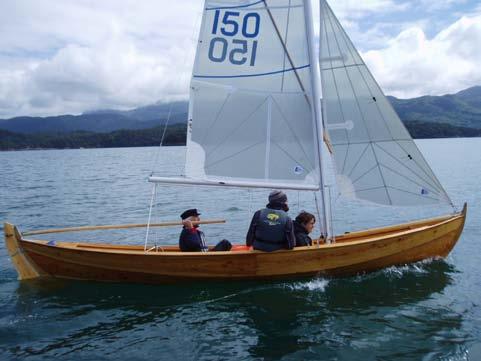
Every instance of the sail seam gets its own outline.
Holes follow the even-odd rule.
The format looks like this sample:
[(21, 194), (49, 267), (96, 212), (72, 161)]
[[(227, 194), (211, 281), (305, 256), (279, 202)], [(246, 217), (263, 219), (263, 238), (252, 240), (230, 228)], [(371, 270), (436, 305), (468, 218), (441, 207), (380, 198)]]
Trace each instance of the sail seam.
[[(389, 134), (392, 140), (394, 137), (392, 133), (388, 123), (382, 112), (378, 103), (375, 99), (374, 103), (377, 111), (384, 124), (385, 127)], [(372, 91), (363, 73), (361, 70), (360, 66), (355, 67), (357, 68), (358, 72), (363, 80), (366, 87), (370, 94), (371, 98), (376, 99), (373, 95)], [(381, 90), (380, 94), (385, 97), (384, 93)], [(367, 70), (367, 66), (364, 63), (363, 67)], [(371, 78), (373, 78), (372, 75)]]
[[(283, 48), (284, 52), (288, 59), (292, 69), (293, 70), (300, 87), (303, 92), (306, 93), (305, 89), (301, 79), (297, 71), (297, 69), (292, 59), (285, 43), (280, 32), (268, 5), (267, 4), (267, 0), (263, 0), (264, 5), (268, 15), (275, 30), (279, 40)], [(309, 99), (309, 97), (305, 93), (305, 97), (306, 101), (309, 106), (311, 105)]]
[(211, 8), (207, 8), (204, 10), (208, 11), (213, 10), (232, 9), (235, 9), (244, 8), (252, 6), (259, 4), (263, 2), (263, 0), (258, 1), (253, 3), (243, 5), (229, 6), (215, 7)]
[[(327, 30), (327, 23), (326, 18), (323, 18), (324, 30), (326, 37), (327, 49), (329, 56), (329, 61), (331, 65), (331, 73), (335, 87), (338, 102), (340, 111), (341, 111), (342, 117), (344, 122), (346, 122), (346, 118), (344, 114), (344, 111), (342, 107), (341, 100), (339, 95), (339, 91), (335, 75), (334, 70), (332, 59), (331, 47), (331, 43), (329, 40), (329, 38)], [(350, 140), (350, 135), (346, 128), (345, 130), (346, 138), (349, 145), (351, 138)], [(346, 153), (346, 161), (348, 157), (349, 148), (349, 146), (348, 149)], [(332, 23), (330, 23), (331, 29), (333, 33), (335, 31), (332, 27)], [(329, 14), (327, 11), (328, 16), (329, 18)], [(343, 168), (343, 170), (345, 165), (344, 163)], [(330, 132), (327, 129), (328, 133)], [(324, 5), (325, 1), (323, 1)]]
[(222, 142), (218, 144), (215, 148), (205, 155), (209, 156), (216, 150), (226, 142), (231, 136), (237, 132), (237, 130), (241, 128), (259, 109), (260, 108), (264, 105), (267, 99), (267, 96), (251, 113), (248, 117), (239, 124), (231, 133), (224, 137)]
[[(287, 42), (289, 30), (290, 12), (290, 10), (291, 0), (289, 0), (289, 6), (287, 14), (286, 25), (285, 37), (284, 41), (287, 47)], [(283, 61), (283, 69), (285, 70), (287, 54), (284, 52)], [(284, 74), (285, 74), (284, 72), (282, 76), (281, 87), (281, 91), (283, 91), (284, 87), (284, 82), (285, 78)]]
[(406, 193), (414, 195), (418, 197), (424, 198), (428, 198), (433, 200), (435, 201), (439, 201), (439, 199), (425, 195), (421, 195), (413, 192), (398, 188), (397, 187), (389, 186), (389, 188), (395, 190)]
[(356, 64), (348, 65), (336, 66), (323, 68), (320, 70), (334, 70), (344, 68), (348, 68), (360, 66), (364, 65), (365, 64), (361, 64), (355, 63)]
[[(444, 190), (442, 191), (445, 193), (446, 193), (443, 188), (443, 187), (436, 178), (434, 178), (430, 175), (426, 171), (423, 167), (422, 168), (413, 156), (413, 160), (419, 168), (430, 180), (435, 182), (436, 189)], [(400, 144), (396, 141), (396, 143), (405, 153), (409, 155), (409, 152)], [(422, 156), (422, 154), (420, 151), (419, 154), (420, 152)], [(426, 164), (428, 163), (426, 162), (425, 162)]]
[(276, 107), (281, 115), (281, 118), (287, 126), (291, 132), (291, 133), (294, 137), (297, 143), (300, 147), (311, 167), (312, 168), (314, 168), (313, 164), (311, 163), (307, 154), (299, 139), (296, 134), (291, 127), (285, 116), (280, 108), (280, 107), (277, 101), (273, 98), (272, 99), (274, 102)]
[[(346, 151), (343, 161), (342, 172), (342, 174), (346, 174), (344, 173), (345, 171), (345, 167), (350, 146), (350, 143), (345, 143), (347, 144)], [(336, 146), (335, 144), (334, 147)]]
[[(359, 141), (359, 142), (341, 143), (333, 143), (334, 146), (351, 145), (357, 145), (366, 144), (370, 142), (371, 141)], [(411, 141), (411, 139), (396, 139), (390, 140), (383, 140), (375, 141), (375, 143), (389, 143), (399, 141)]]
[(358, 181), (368, 174), (372, 171), (376, 169), (378, 166), (376, 163), (375, 165), (370, 168), (370, 169), (366, 171), (361, 175), (354, 180), (352, 180), (352, 183), (353, 185)]
[(264, 175), (265, 179), (268, 179), (269, 175), (270, 158), (271, 138), (272, 115), (272, 96), (267, 97), (267, 115), (266, 136), (266, 140), (265, 161), (264, 168), (265, 172)]
[[(342, 27), (340, 27), (348, 48), (352, 56), (351, 48), (356, 51), (357, 55), (361, 60), (365, 69), (373, 81), (375, 86), (381, 95), (385, 96), (379, 85), (375, 79), (355, 48), (352, 42)], [(376, 101), (376, 107), (379, 113), (385, 124), (386, 128), (394, 141), (401, 147), (406, 154), (409, 154), (394, 138), (388, 123), (380, 109), (378, 104)], [(406, 128), (405, 124), (400, 120), (391, 103), (386, 98), (387, 105), (391, 110), (398, 120), (405, 132), (409, 133)], [(414, 161), (417, 165), (426, 175), (429, 179), (434, 180), (437, 184), (439, 182), (434, 174), (429, 175), (424, 168), (420, 166), (418, 162), (413, 158)], [(453, 207), (453, 204), (449, 196), (440, 183), (436, 188), (436, 189), (440, 188), (441, 191), (448, 201)], [(360, 68), (358, 67), (359, 74), (360, 74), (371, 95), (373, 94), (364, 75)], [(412, 139), (407, 140), (413, 142), (414, 146), (418, 151), (422, 159), (430, 171), (433, 172), (429, 165), (425, 160), (423, 155), (418, 149), (416, 145)], [(428, 184), (432, 184), (429, 181)]]
[(272, 143), (276, 146), (285, 154), (294, 162), (301, 165), (306, 169), (307, 168), (306, 165), (296, 159), (277, 143), (278, 142), (273, 141)]
[(355, 194), (361, 192), (369, 191), (374, 190), (379, 190), (385, 188), (382, 186), (377, 186), (379, 187), (374, 187), (362, 189), (356, 189), (353, 191), (348, 192), (344, 192), (343, 195), (348, 196), (351, 194)]
[[(226, 97), (223, 103), (218, 112), (216, 117), (209, 127), (207, 127), (207, 130), (212, 129), (215, 125), (220, 117), (221, 114), (227, 102), (232, 94), (233, 93), (229, 93)], [(207, 131), (206, 131), (201, 141), (201, 144), (204, 144), (204, 142), (207, 137), (210, 133)]]
[[(353, 194), (375, 190), (379, 190), (385, 188), (382, 186), (378, 187), (376, 187), (361, 189), (357, 189), (354, 191), (348, 192), (344, 192), (345, 196), (349, 197), (349, 195)], [(428, 198), (437, 201), (437, 199), (435, 198), (417, 194), (416, 193), (392, 186), (388, 186), (388, 188), (413, 195), (424, 198)]]
[(425, 189), (437, 195), (439, 195), (439, 191), (438, 193), (437, 191), (432, 189), (424, 184), (422, 184), (402, 174), (388, 166), (384, 165), (386, 164), (381, 164), (381, 166), (390, 171), (407, 180), (415, 184), (423, 189)]
[(366, 152), (369, 147), (369, 144), (366, 144), (366, 146), (360, 155), (358, 159), (347, 175), (350, 177), (357, 166), (360, 162)]
[[(334, 72), (335, 71), (331, 70), (332, 76), (337, 98), (338, 105), (340, 110), (343, 121), (346, 122), (346, 117), (345, 117), (340, 98), (339, 91), (337, 83)], [(329, 55), (330, 62), (332, 68), (331, 46), (329, 39), (327, 35), (327, 22), (323, 20), (324, 27), (324, 31), (326, 35), (327, 50)], [(346, 138), (349, 144), (350, 142), (350, 136), (346, 129), (345, 128)], [(347, 159), (349, 150), (349, 146), (346, 151), (346, 161)], [(345, 167), (345, 162), (343, 165), (343, 170)], [(327, 129), (328, 133), (330, 132)], [(323, 93), (323, 97), (324, 99), (324, 95)]]
[[(212, 8), (208, 8), (204, 9), (207, 11), (218, 10), (228, 9), (251, 10), (268, 10), (264, 7), (260, 7), (250, 8), (252, 6), (257, 5), (265, 1), (261, 0), (261, 1), (254, 3), (243, 5), (239, 5), (228, 7), (229, 6), (222, 7)], [(292, 5), (288, 6), (282, 5), (273, 5), (275, 6), (270, 6), (267, 8), (272, 9), (278, 9), (297, 8), (301, 8), (304, 6), (302, 5)]]
[[(193, 75), (194, 78), (212, 78), (216, 79), (221, 78), (234, 78), (255, 77), (264, 76), (278, 74), (293, 71), (299, 70), (310, 67), (310, 64), (308, 64), (303, 66), (291, 68), (289, 69), (281, 70), (270, 72), (253, 74), (235, 75)], [(305, 93), (305, 89), (302, 87), (301, 89), (303, 93)]]
[(263, 143), (265, 141), (263, 140), (262, 140), (246, 147), (236, 152), (225, 157), (208, 164), (205, 165), (206, 169), (207, 169), (217, 164), (232, 158), (239, 154), (256, 146)]
[[(401, 162), (401, 161), (384, 148), (377, 144), (374, 145), (381, 150), (398, 163), (417, 177), (423, 181), (428, 185), (434, 189), (438, 190), (438, 186), (425, 179), (422, 177), (409, 167)], [(407, 179), (410, 179), (405, 176)]]
[[(347, 70), (348, 69), (344, 69), (353, 93), (358, 109), (360, 115), (364, 125), (364, 127), (368, 136), (372, 141), (372, 137), (367, 126), (362, 109), (359, 103), (359, 99), (358, 98), (350, 76)], [(378, 165), (380, 175), (383, 183), (386, 188), (386, 194), (388, 198), (390, 204), (392, 205), (393, 203), (388, 191), (386, 182), (383, 174), (372, 143), (369, 143), (373, 152), (375, 160)], [(335, 32), (333, 30), (334, 39), (338, 48), (340, 54), (341, 52), (341, 48), (337, 37)], [(328, 19), (330, 23), (332, 29), (334, 30), (334, 28), (331, 17), (332, 12), (330, 11), (328, 14)], [(344, 66), (346, 65), (344, 59), (342, 59)]]
[[(335, 20), (341, 33), (341, 37), (343, 41), (353, 60), (354, 64), (350, 65), (346, 65), (343, 60), (345, 70), (349, 78), (349, 73), (348, 68), (356, 68), (361, 77), (362, 78), (367, 90), (372, 98), (374, 99), (376, 109), (379, 115), (383, 121), (386, 129), (393, 140), (394, 138), (388, 123), (383, 114), (377, 101), (376, 101), (370, 86), (360, 68), (363, 67), (369, 72), (365, 63), (344, 29), (336, 18)], [(385, 96), (380, 87), (379, 90), (382, 96)], [(337, 38), (334, 32), (334, 34), (337, 42)], [(359, 63), (355, 60), (360, 60), (360, 63)], [(354, 92), (354, 86), (353, 89)]]

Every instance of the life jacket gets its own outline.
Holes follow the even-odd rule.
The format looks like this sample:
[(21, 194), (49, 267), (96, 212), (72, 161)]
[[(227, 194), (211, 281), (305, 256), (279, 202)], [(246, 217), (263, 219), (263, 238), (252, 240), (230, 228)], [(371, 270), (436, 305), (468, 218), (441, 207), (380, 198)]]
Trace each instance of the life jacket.
[(260, 211), (259, 221), (256, 226), (255, 238), (262, 242), (274, 244), (285, 244), (286, 242), (285, 228), (289, 218), (286, 212), (282, 210), (265, 208)]

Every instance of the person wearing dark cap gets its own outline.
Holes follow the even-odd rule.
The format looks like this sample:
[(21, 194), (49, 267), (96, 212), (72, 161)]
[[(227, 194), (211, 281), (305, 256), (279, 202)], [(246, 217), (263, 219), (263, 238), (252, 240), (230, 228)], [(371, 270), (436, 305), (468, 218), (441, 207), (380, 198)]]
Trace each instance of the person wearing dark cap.
[[(199, 229), (199, 225), (192, 223), (200, 221), (200, 213), (195, 209), (188, 209), (181, 214), (180, 216), (182, 220), (183, 227), (179, 239), (179, 247), (182, 252), (205, 252), (209, 251), (205, 241), (205, 234)], [(229, 251), (232, 246), (230, 242), (226, 240), (222, 240), (211, 250), (216, 251)]]
[(296, 246), (296, 241), (293, 228), (293, 222), (287, 213), (289, 209), (287, 202), (287, 197), (285, 193), (279, 190), (274, 190), (269, 195), (269, 202), (264, 209), (258, 210), (253, 216), (246, 238), (246, 246), (253, 246), (254, 249), (269, 252), (284, 249), (292, 249)]

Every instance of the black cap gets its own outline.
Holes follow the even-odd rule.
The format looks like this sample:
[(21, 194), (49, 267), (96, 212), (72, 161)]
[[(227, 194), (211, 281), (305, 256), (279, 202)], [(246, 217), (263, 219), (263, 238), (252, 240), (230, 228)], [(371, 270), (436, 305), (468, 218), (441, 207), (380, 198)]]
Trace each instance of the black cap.
[(201, 214), (196, 210), (198, 209), (189, 209), (185, 211), (179, 216), (183, 219), (183, 220), (188, 218), (192, 216), (198, 216)]

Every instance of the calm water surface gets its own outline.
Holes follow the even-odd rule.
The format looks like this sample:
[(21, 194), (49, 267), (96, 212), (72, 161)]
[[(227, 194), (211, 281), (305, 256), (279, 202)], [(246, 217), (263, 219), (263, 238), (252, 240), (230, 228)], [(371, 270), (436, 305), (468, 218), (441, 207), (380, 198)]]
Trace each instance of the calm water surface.
[[(3, 243), (0, 247), (0, 360), (38, 360), (49, 359), (78, 360), (357, 360), (481, 360), (481, 278), (480, 274), (481, 192), (481, 139), (419, 140), (419, 146), (455, 203), (460, 207), (465, 200), (469, 203), (468, 220), (460, 241), (447, 260), (433, 260), (403, 267), (395, 267), (372, 274), (342, 279), (312, 279), (271, 283), (222, 283), (161, 286), (106, 284), (87, 282), (18, 282)], [(18, 224), (22, 230), (83, 225), (122, 223), (144, 223), (147, 218), (152, 187), (146, 181), (156, 154), (156, 148), (130, 148), (126, 149), (97, 149), (0, 152), (0, 219)], [(192, 206), (200, 208), (205, 218), (226, 218), (227, 224), (206, 226), (204, 230), (213, 244), (222, 237), (237, 243), (243, 242), (250, 216), (254, 210), (265, 204), (266, 191), (226, 190), (179, 187), (159, 187), (153, 214), (153, 221), (177, 220), (181, 211)], [(333, 227), (337, 233), (379, 225), (383, 225), (448, 212), (451, 208), (415, 209), (394, 209), (356, 204), (340, 198), (333, 203), (334, 216)], [(144, 243), (145, 229), (133, 231), (99, 232), (58, 235), (49, 239), (96, 241), (119, 243)], [(155, 170), (160, 174), (180, 174), (184, 158), (184, 147), (162, 148)], [(292, 215), (302, 209), (315, 211), (312, 195), (289, 192)], [(177, 243), (178, 229), (154, 230), (149, 237), (149, 244)]]

